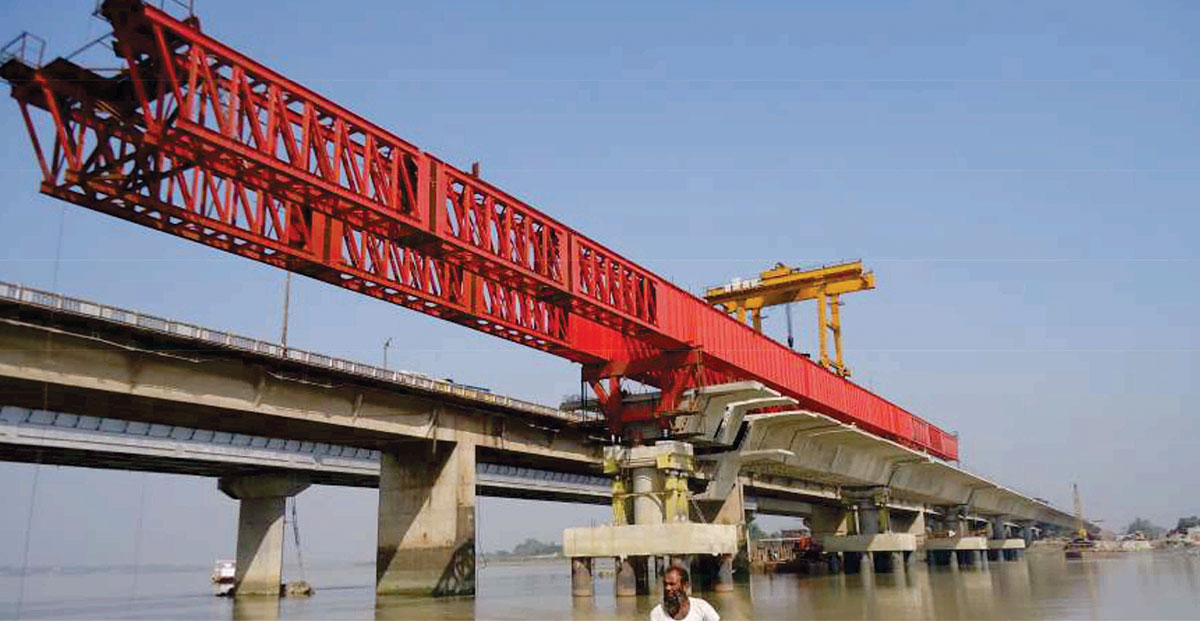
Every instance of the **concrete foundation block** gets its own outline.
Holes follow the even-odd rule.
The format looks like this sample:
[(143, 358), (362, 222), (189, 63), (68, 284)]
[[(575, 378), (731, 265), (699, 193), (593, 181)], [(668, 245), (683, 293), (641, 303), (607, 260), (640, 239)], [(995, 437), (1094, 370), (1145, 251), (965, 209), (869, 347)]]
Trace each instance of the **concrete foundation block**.
[(987, 542), (987, 548), (990, 550), (1024, 550), (1026, 547), (1026, 542), (1022, 539), (1014, 538), (1000, 540), (994, 539), (989, 539)]
[(569, 557), (636, 556), (703, 554), (736, 554), (738, 547), (738, 527), (734, 525), (686, 523), (669, 523), (665, 524), (641, 524), (584, 528), (571, 528), (564, 531), (563, 547), (564, 555)]
[(950, 538), (927, 538), (924, 546), (926, 550), (984, 550), (988, 549), (988, 540), (983, 537), (954, 537)]
[(917, 550), (916, 536), (908, 533), (884, 533), (871, 535), (828, 535), (823, 538), (822, 543), (823, 548), (829, 552), (911, 552)]

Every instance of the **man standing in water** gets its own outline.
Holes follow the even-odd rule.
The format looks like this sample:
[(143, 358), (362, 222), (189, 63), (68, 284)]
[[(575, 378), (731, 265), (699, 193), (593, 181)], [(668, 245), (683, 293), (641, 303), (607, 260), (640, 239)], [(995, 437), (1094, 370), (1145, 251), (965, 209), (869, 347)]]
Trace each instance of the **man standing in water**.
[(720, 621), (720, 617), (713, 607), (703, 599), (689, 597), (687, 592), (690, 587), (690, 580), (687, 570), (681, 567), (673, 565), (666, 570), (663, 580), (663, 603), (655, 607), (651, 612), (650, 621)]

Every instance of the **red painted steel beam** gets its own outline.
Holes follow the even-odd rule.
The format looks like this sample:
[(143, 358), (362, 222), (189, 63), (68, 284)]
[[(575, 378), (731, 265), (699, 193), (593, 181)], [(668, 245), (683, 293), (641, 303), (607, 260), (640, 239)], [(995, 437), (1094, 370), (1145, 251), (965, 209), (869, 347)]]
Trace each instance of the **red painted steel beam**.
[[(1, 69), (21, 107), (43, 174), (43, 193), (220, 249), (306, 275), (582, 363), (615, 428), (628, 421), (649, 419), (672, 409), (681, 392), (696, 385), (742, 379), (757, 379), (809, 408), (943, 458), (957, 459), (956, 438), (710, 308), (706, 303), (487, 182), (454, 167), (202, 33), (196, 20), (181, 22), (136, 0), (105, 0), (100, 11), (113, 24), (117, 52), (128, 68), (115, 78), (104, 78), (61, 59), (37, 70), (12, 59)], [(661, 388), (664, 396), (657, 408), (623, 408), (616, 383), (622, 376)], [(30, 108), (47, 111), (54, 127), (49, 133), (31, 119)]]

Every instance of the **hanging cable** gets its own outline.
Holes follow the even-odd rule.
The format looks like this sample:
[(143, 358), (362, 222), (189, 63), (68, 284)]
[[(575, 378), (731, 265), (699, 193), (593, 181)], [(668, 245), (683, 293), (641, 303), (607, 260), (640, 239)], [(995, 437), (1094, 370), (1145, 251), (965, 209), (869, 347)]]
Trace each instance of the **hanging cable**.
[(296, 496), (291, 496), (291, 520), (297, 557), (297, 561), (301, 579), (307, 583), (307, 579), (304, 567), (300, 540), (300, 536), (298, 528), (297, 507), (297, 500)]
[[(25, 530), (21, 569), (16, 607), (16, 618), (20, 618), (22, 610), (26, 579), (28, 571), (30, 545), (32, 537), (32, 524), (36, 505), (42, 455), (39, 450), (35, 463)], [(51, 291), (57, 290), (65, 223), (66, 204), (60, 207), (55, 255), (52, 271)], [(49, 382), (43, 382), (43, 398), (42, 411), (48, 411), (48, 400)], [(51, 335), (48, 331), (45, 342), (45, 356), (50, 357)], [(55, 311), (51, 309), (51, 319)]]
[(140, 547), (142, 536), (144, 521), (144, 512), (146, 497), (148, 473), (144, 471), (140, 473), (140, 483), (139, 500), (136, 519), (135, 534), (133, 556), (133, 582), (130, 590), (129, 603), (130, 610), (132, 611), (133, 602), (136, 597), (136, 592), (140, 576)]
[(481, 508), (482, 503), (477, 501), (482, 500), (478, 498), (474, 508), (475, 514), (475, 544), (478, 552), (476, 562), (479, 569), (485, 568), (487, 564), (486, 559), (486, 555), (483, 543), (482, 530), (479, 525), (483, 524)]
[(35, 463), (29, 501), (24, 539), (20, 578), (16, 606), (15, 618), (19, 619), (21, 616), (28, 566), (32, 525), (36, 501), (40, 470), (41, 453), (38, 452), (38, 463)]

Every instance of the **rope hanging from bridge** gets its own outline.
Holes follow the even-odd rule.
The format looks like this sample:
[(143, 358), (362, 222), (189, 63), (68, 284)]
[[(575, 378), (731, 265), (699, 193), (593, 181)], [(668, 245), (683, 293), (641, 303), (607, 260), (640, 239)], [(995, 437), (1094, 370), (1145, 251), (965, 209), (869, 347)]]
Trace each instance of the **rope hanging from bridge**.
[[(20, 578), (15, 613), (16, 618), (20, 618), (23, 605), (23, 600), (29, 561), (29, 554), (32, 536), (32, 525), (37, 499), (37, 495), (40, 477), (41, 457), (39, 452), (37, 463), (35, 461), (24, 537)], [(54, 259), (52, 265), (51, 290), (57, 290), (65, 222), (65, 203), (59, 215), (56, 246)], [(43, 411), (48, 410), (49, 386), (48, 382), (43, 382), (43, 392), (42, 407)], [(50, 344), (51, 334), (47, 333), (45, 341), (45, 355), (50, 356)]]
[(297, 499), (295, 495), (288, 499), (291, 505), (291, 522), (297, 558), (297, 562), (301, 580), (307, 581), (306, 573), (304, 567), (298, 524), (297, 509)]
[(140, 483), (139, 500), (138, 505), (134, 538), (133, 561), (133, 583), (129, 595), (129, 604), (131, 611), (133, 602), (136, 597), (136, 591), (140, 576), (140, 550), (144, 524), (144, 514), (146, 501), (148, 472), (144, 471), (139, 475)]

